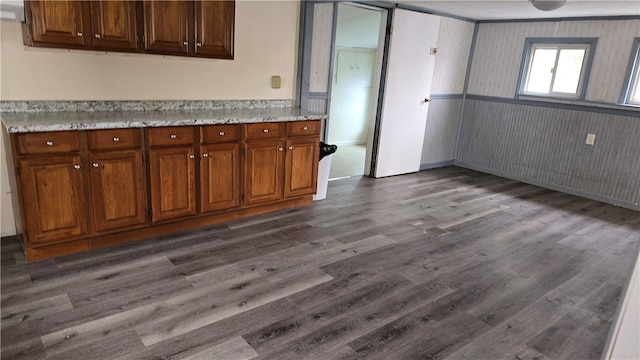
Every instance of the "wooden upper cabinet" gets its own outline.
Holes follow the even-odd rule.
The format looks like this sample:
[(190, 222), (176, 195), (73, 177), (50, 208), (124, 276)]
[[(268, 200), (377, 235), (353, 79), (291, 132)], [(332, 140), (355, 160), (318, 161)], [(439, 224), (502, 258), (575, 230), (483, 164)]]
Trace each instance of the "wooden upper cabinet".
[(145, 34), (144, 49), (148, 51), (165, 53), (188, 54), (189, 50), (188, 42), (189, 10), (191, 4), (186, 1), (162, 1), (144, 0), (144, 28)]
[(209, 56), (218, 58), (233, 59), (234, 53), (234, 32), (235, 10), (235, 1), (230, 1), (215, 0), (211, 1), (195, 1), (195, 14), (194, 18), (195, 26), (195, 55)]
[(81, 168), (81, 160), (79, 155), (64, 155), (62, 156), (40, 156), (19, 161), (20, 179), (25, 217), (29, 233), (25, 235), (29, 243), (37, 246), (64, 242), (86, 234), (86, 208), (84, 200), (84, 186)]
[(40, 0), (27, 0), (25, 3), (25, 10), (27, 19), (28, 33), (25, 37), (25, 43), (30, 44), (47, 45), (64, 45), (73, 47), (77, 47), (85, 45), (83, 9), (82, 1), (62, 1)]
[(91, 39), (91, 43), (95, 48), (116, 49), (127, 49), (131, 50), (137, 48), (137, 36), (136, 5), (134, 1), (90, 1), (90, 9), (92, 30)]

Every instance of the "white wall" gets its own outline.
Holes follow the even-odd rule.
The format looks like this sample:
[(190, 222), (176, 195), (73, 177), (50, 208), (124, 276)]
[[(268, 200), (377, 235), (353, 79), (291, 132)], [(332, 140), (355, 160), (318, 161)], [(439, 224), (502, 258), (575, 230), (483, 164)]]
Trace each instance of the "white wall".
[[(0, 21), (0, 100), (215, 100), (238, 99), (294, 99), (299, 8), (299, 1), (236, 1), (235, 49), (235, 60), (202, 59), (167, 56), (37, 48), (25, 47), (23, 43), (20, 23)], [(0, 161), (0, 202), (1, 222), (0, 227), (2, 236), (14, 235), (15, 231), (8, 183), (6, 161), (3, 148)], [(270, 89), (270, 79), (272, 75), (281, 75), (283, 86), (279, 89)]]
[(524, 39), (528, 37), (598, 37), (593, 65), (585, 97), (586, 101), (596, 101), (600, 90), (606, 90), (605, 102), (615, 104), (619, 99), (634, 37), (640, 36), (640, 20), (600, 20), (594, 21), (530, 22), (512, 23), (482, 24), (478, 35), (470, 79), (468, 93), (478, 95), (511, 98), (515, 95), (524, 47)]
[[(434, 70), (431, 94), (455, 94), (459, 95), (463, 93), (467, 66), (474, 29), (474, 23), (444, 17), (441, 19), (438, 40), (438, 50)], [(430, 103), (425, 132), (421, 160), (421, 165), (426, 165), (445, 162), (453, 160), (457, 132), (458, 128), (461, 99), (435, 99)]]

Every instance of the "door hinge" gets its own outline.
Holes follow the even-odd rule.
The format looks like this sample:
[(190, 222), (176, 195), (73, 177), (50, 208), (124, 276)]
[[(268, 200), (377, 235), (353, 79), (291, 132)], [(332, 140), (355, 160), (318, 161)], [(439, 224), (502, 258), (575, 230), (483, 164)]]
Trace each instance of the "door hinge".
[(387, 32), (388, 34), (392, 34), (393, 32), (393, 25), (389, 25), (387, 29)]
[(145, 165), (145, 157), (146, 156), (142, 155), (141, 156), (142, 165)]

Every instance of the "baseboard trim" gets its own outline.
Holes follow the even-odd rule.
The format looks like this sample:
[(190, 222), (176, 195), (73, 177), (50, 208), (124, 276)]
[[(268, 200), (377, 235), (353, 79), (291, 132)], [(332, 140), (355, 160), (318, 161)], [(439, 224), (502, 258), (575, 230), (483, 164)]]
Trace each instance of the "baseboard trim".
[(4, 236), (0, 237), (0, 243), (5, 243), (9, 241), (16, 241), (18, 240), (18, 236), (16, 235), (7, 235), (9, 236)]
[(448, 161), (443, 161), (430, 163), (422, 164), (420, 166), (420, 171), (438, 168), (448, 166), (454, 165), (454, 160), (446, 160)]
[(589, 193), (555, 184), (549, 183), (528, 178), (490, 169), (475, 165), (457, 161), (454, 161), (454, 165), (460, 167), (493, 175), (518, 181), (529, 184), (581, 197), (633, 210), (640, 211), (640, 205), (629, 202)]

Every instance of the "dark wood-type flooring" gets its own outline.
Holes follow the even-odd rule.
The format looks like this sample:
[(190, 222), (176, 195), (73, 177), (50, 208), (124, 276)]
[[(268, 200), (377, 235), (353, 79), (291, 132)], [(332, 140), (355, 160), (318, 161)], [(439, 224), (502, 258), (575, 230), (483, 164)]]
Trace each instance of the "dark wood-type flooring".
[(454, 167), (383, 179), (355, 178), (331, 182), (327, 200), (303, 207), (93, 251), (25, 264), (17, 243), (2, 243), (1, 291), (1, 359), (265, 359), (598, 359), (601, 355), (618, 302), (640, 242), (640, 213), (542, 188)]

